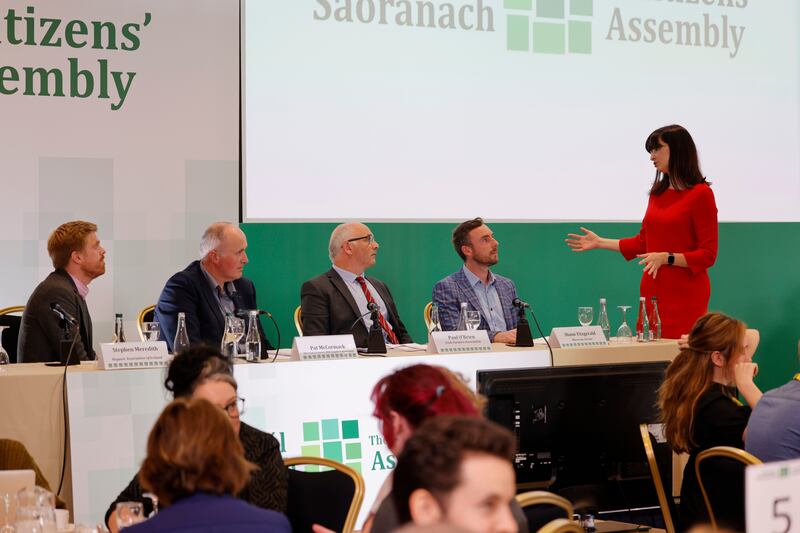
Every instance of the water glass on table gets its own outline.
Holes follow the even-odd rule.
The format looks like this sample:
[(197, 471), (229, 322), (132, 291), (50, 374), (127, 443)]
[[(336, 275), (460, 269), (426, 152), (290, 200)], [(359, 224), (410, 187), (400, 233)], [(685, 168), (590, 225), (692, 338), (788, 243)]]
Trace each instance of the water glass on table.
[(465, 317), (466, 326), (468, 331), (473, 331), (477, 330), (480, 325), (481, 318), (479, 312), (474, 310), (467, 310)]
[(142, 502), (132, 502), (118, 502), (115, 509), (118, 527), (121, 529), (135, 524), (145, 520), (143, 506)]
[(158, 322), (142, 322), (142, 332), (146, 342), (154, 342), (159, 340), (160, 334), (160, 326)]
[(578, 307), (578, 319), (581, 326), (585, 327), (591, 325), (593, 318), (593, 307)]

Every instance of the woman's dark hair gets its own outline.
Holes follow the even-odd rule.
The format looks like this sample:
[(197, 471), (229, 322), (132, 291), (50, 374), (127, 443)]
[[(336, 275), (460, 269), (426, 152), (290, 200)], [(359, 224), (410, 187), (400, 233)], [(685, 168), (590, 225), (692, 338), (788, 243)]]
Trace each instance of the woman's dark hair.
[(649, 153), (660, 147), (662, 142), (669, 147), (669, 153), (668, 173), (664, 174), (657, 169), (655, 179), (650, 191), (650, 195), (659, 195), (669, 188), (670, 184), (677, 190), (688, 189), (697, 184), (702, 183), (711, 184), (701, 173), (696, 146), (689, 132), (680, 125), (669, 125), (657, 129), (648, 136), (645, 145), (645, 150)]
[(200, 344), (182, 352), (176, 355), (170, 363), (164, 385), (166, 389), (172, 393), (174, 398), (178, 398), (191, 396), (197, 386), (206, 381), (223, 381), (232, 385), (234, 389), (238, 389), (233, 374), (231, 364), (214, 348), (208, 345)]

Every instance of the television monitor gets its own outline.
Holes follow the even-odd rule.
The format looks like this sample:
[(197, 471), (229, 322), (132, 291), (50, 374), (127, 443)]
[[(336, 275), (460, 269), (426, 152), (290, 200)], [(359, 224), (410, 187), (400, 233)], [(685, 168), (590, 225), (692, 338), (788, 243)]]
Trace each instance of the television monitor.
[[(518, 488), (523, 489), (546, 489), (571, 499), (577, 511), (605, 514), (658, 507), (658, 501), (648, 466), (639, 429), (641, 422), (652, 424), (655, 433), (660, 434), (656, 398), (668, 362), (481, 371), (477, 373), (478, 390), (488, 398), (487, 411), (488, 418), (512, 430), (517, 438), (518, 450), (515, 461)], [(671, 453), (664, 439), (657, 439), (655, 447), (659, 465), (671, 464)], [(663, 468), (661, 472), (665, 487), (671, 487), (671, 468)]]

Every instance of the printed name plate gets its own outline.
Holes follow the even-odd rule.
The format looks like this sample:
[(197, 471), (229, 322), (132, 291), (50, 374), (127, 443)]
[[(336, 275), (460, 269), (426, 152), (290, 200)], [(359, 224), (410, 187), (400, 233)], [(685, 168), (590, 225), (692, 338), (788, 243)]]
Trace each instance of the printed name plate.
[(441, 354), (454, 353), (466, 353), (491, 352), (492, 350), (488, 335), (485, 330), (477, 330), (473, 331), (462, 331), (430, 332), (429, 337), (428, 348), (430, 353), (437, 353)]
[(299, 357), (300, 360), (320, 360), (341, 359), (358, 358), (358, 353), (353, 335), (348, 335), (312, 336), (295, 337), (292, 346), (292, 355)]
[(172, 357), (168, 352), (166, 344), (163, 340), (153, 342), (101, 343), (101, 351), (99, 359), (100, 368), (105, 370), (128, 369), (157, 368), (167, 366)]
[(607, 346), (608, 342), (605, 337), (601, 327), (597, 326), (558, 327), (552, 329), (549, 339), (550, 344), (552, 348), (598, 347), (599, 346)]
[(788, 461), (774, 462), (758, 465), (747, 466), (745, 473), (745, 501), (746, 531), (751, 532), (800, 532), (800, 476), (800, 458)]

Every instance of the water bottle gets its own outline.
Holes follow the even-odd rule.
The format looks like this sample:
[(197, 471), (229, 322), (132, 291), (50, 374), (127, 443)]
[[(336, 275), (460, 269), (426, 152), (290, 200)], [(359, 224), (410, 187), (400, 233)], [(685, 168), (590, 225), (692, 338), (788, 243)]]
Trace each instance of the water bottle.
[(600, 310), (598, 320), (598, 325), (600, 326), (607, 341), (610, 340), (610, 324), (607, 312), (606, 305), (606, 298), (600, 298)]
[(640, 297), (639, 313), (638, 316), (636, 329), (638, 342), (648, 342), (650, 339), (649, 323), (646, 305), (646, 297)]
[(458, 331), (467, 331), (466, 318), (466, 314), (468, 306), (467, 302), (461, 302), (460, 307), (460, 311), (458, 323), (456, 329)]
[(249, 317), (248, 330), (245, 342), (246, 342), (246, 355), (247, 361), (254, 362), (259, 361), (261, 357), (261, 344), (260, 335), (258, 329), (258, 310), (249, 310)]
[(650, 336), (651, 340), (661, 340), (661, 331), (662, 325), (657, 305), (657, 297), (653, 296), (651, 299), (652, 304), (652, 308), (650, 318)]
[(228, 359), (232, 364), (238, 353), (238, 346), (237, 348), (238, 336), (234, 331), (233, 322), (233, 316), (231, 312), (226, 313), (224, 330), (221, 342), (221, 346), (220, 350), (222, 355)]
[(430, 316), (430, 332), (438, 332), (442, 331), (440, 322), (438, 304), (432, 304)]
[(185, 313), (180, 311), (178, 314), (178, 324), (173, 344), (173, 353), (178, 354), (188, 349), (190, 345), (186, 324)]
[(126, 342), (124, 330), (123, 325), (123, 315), (120, 313), (116, 313), (115, 316), (114, 335), (112, 341), (114, 343)]

